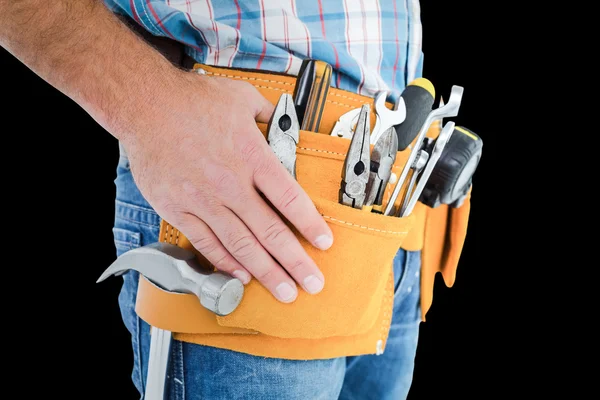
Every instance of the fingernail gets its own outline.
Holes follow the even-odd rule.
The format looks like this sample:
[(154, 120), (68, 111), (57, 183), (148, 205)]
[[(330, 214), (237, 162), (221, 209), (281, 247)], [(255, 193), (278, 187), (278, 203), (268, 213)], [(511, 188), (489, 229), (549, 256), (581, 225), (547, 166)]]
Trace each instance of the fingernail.
[(276, 291), (281, 301), (289, 301), (293, 299), (296, 295), (296, 291), (287, 283), (286, 284), (285, 282), (280, 284), (276, 287)]
[(323, 289), (323, 283), (319, 278), (314, 275), (310, 275), (304, 279), (303, 283), (306, 290), (311, 294), (315, 294), (319, 292)]
[(330, 248), (331, 247), (333, 243), (333, 239), (331, 236), (325, 235), (321, 235), (316, 238), (315, 242), (315, 246), (322, 250), (326, 250)]
[(249, 283), (251, 279), (250, 275), (246, 272), (241, 270), (235, 270), (232, 274), (234, 277), (238, 279), (245, 285)]

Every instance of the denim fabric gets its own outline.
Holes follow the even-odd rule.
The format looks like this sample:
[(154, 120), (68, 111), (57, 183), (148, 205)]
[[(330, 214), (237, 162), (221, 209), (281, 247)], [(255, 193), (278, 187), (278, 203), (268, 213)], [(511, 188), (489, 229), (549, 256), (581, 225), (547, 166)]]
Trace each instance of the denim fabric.
[[(173, 344), (167, 383), (171, 400), (224, 399), (331, 400), (336, 399), (349, 400), (386, 399), (401, 400), (407, 397), (412, 380), (420, 320), (420, 252), (407, 252), (400, 249), (394, 260), (395, 291), (394, 310), (390, 334), (384, 353), (380, 355), (369, 355), (322, 360), (302, 361), (258, 357), (242, 353), (176, 341)], [(133, 180), (126, 155), (122, 151), (117, 170), (114, 239), (118, 255), (136, 247), (158, 241), (160, 219), (138, 190)], [(123, 276), (123, 285), (119, 297), (119, 304), (124, 323), (130, 333), (134, 356), (132, 379), (142, 398), (146, 383), (150, 337), (150, 326), (135, 314), (135, 302), (138, 283), (138, 272), (131, 271)]]

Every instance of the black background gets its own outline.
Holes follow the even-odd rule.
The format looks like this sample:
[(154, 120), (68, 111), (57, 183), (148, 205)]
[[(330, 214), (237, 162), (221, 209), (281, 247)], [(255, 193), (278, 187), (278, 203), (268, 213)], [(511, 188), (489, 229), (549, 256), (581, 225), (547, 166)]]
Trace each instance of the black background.
[[(114, 215), (114, 179), (118, 153), (117, 142), (75, 103), (45, 82), (4, 50), (0, 50), (3, 101), (1, 113), (3, 120), (6, 196), (11, 203), (6, 212), (5, 233), (27, 261), (18, 268), (5, 268), (18, 284), (15, 288), (19, 293), (34, 293), (9, 311), (19, 335), (28, 338), (27, 348), (34, 354), (16, 359), (15, 368), (26, 366), (39, 382), (44, 382), (44, 391), (80, 398), (138, 399), (131, 382), (132, 355), (128, 333), (121, 321), (117, 300), (121, 280), (115, 279), (96, 285), (97, 276), (114, 260), (115, 254), (111, 229)], [(440, 395), (453, 399), (484, 398), (491, 392), (497, 394), (509, 384), (498, 372), (503, 361), (505, 344), (504, 327), (510, 316), (500, 305), (501, 292), (491, 265), (498, 262), (495, 226), (499, 224), (494, 193), (498, 188), (493, 165), (499, 160), (504, 125), (493, 111), (502, 108), (504, 90), (510, 79), (510, 69), (505, 61), (510, 58), (510, 48), (503, 33), (508, 16), (482, 2), (422, 1), (422, 14), (425, 61), (424, 76), (432, 81), (438, 93), (447, 98), (452, 85), (464, 86), (465, 90), (459, 115), (452, 120), (477, 132), (485, 141), (483, 157), (475, 177), (469, 228), (454, 288), (446, 288), (439, 278), (436, 283), (434, 303), (421, 327), (413, 385), (409, 400), (430, 399)]]

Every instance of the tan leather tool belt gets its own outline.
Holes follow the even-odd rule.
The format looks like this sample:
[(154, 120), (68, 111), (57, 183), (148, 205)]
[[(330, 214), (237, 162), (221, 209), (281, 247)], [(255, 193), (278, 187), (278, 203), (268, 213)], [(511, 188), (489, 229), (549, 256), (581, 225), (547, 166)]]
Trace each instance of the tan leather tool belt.
[[(341, 115), (366, 103), (371, 104), (371, 129), (376, 121), (373, 99), (331, 87), (328, 94), (320, 132), (301, 131), (297, 151), (297, 180), (306, 191), (333, 231), (335, 244), (326, 252), (316, 249), (298, 235), (303, 246), (323, 272), (327, 284), (319, 295), (309, 295), (301, 291), (293, 304), (282, 304), (254, 279), (246, 287), (242, 303), (231, 315), (220, 317), (204, 309), (193, 295), (165, 292), (144, 278), (140, 278), (136, 308), (138, 315), (151, 325), (173, 332), (175, 339), (262, 356), (292, 359), (317, 359), (366, 354), (379, 354), (385, 347), (391, 321), (394, 288), (393, 259), (399, 248), (411, 251), (422, 250), (421, 285), (422, 321), (432, 302), (434, 277), (440, 271), (447, 286), (453, 286), (457, 266), (466, 233), (470, 207), (470, 194), (459, 209), (443, 205), (434, 209), (419, 203), (408, 217), (400, 218), (365, 212), (337, 203), (342, 166), (350, 141), (328, 135)], [(253, 85), (275, 105), (282, 93), (293, 93), (297, 77), (196, 65), (206, 71), (206, 75), (247, 81)], [(159, 240), (195, 251), (185, 236), (167, 221), (162, 220)], [(409, 155), (409, 149), (398, 153), (392, 172), (399, 176)], [(440, 128), (434, 125), (426, 136), (436, 138)], [(384, 199), (385, 205), (394, 187), (389, 184)], [(259, 128), (266, 135), (266, 124), (258, 123)]]

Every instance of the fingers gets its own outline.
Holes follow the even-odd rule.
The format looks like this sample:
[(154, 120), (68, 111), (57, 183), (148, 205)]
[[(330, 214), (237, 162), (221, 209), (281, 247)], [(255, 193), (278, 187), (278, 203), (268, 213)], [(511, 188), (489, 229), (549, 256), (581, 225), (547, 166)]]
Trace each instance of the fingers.
[(298, 183), (281, 164), (275, 155), (271, 152), (264, 155), (259, 166), (255, 169), (254, 182), (256, 186), (274, 206), (278, 210), (285, 216), (312, 245), (322, 250), (327, 250), (333, 243), (333, 235), (331, 230), (312, 202), (310, 198)]
[(258, 122), (268, 123), (274, 111), (275, 106), (262, 95), (255, 87), (245, 81), (244, 90), (247, 91), (246, 95), (248, 100), (246, 104), (252, 105), (254, 113), (254, 119)]
[(184, 233), (190, 242), (214, 267), (235, 277), (245, 284), (249, 283), (251, 279), (250, 273), (228, 252), (210, 228), (201, 220), (192, 214), (186, 213), (181, 218), (178, 225), (179, 229)]
[(279, 263), (291, 276), (297, 282), (309, 293), (316, 294), (322, 290), (324, 283), (324, 277), (313, 260), (308, 255), (292, 231), (284, 222), (260, 196), (257, 192), (252, 192), (243, 204), (239, 203), (233, 205), (232, 209), (253, 233), (260, 243)]
[(245, 224), (230, 210), (222, 205), (211, 210), (199, 210), (202, 218), (208, 226), (212, 227), (214, 233), (232, 257), (249, 272), (268, 290), (280, 301), (286, 303), (294, 301), (297, 296), (296, 284), (284, 270), (277, 264)]

